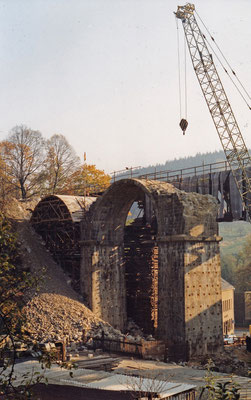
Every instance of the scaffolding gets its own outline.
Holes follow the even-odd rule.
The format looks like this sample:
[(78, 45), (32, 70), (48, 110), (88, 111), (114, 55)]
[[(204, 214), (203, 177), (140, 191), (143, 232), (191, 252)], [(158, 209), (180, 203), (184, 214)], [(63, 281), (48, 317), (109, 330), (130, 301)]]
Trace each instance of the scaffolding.
[(46, 247), (50, 252), (55, 260), (67, 273), (71, 278), (73, 287), (79, 291), (80, 271), (80, 223), (85, 212), (89, 209), (91, 205), (96, 199), (95, 197), (68, 196), (66, 195), (52, 195), (44, 198), (38, 203), (33, 212), (30, 222), (35, 231), (43, 238)]

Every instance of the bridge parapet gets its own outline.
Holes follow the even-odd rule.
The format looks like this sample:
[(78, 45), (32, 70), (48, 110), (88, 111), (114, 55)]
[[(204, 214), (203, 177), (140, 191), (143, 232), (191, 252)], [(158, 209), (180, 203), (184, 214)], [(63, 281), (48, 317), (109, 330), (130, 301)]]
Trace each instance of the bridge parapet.
[[(129, 178), (134, 178), (153, 181), (151, 180), (170, 183), (179, 189), (188, 192), (194, 192), (202, 194), (209, 194), (215, 197), (219, 205), (217, 220), (220, 221), (230, 222), (234, 220), (247, 220), (247, 216), (242, 204), (242, 202), (231, 171), (227, 161), (207, 164), (176, 170), (170, 170), (156, 171), (146, 174), (140, 174), (140, 170), (131, 169), (127, 169), (123, 171), (119, 171), (119, 174), (113, 173), (112, 180), (114, 182), (121, 179)], [(247, 168), (247, 174), (251, 180), (251, 168)], [(237, 173), (241, 178), (241, 173), (240, 169)], [(242, 191), (246, 191), (244, 187)]]

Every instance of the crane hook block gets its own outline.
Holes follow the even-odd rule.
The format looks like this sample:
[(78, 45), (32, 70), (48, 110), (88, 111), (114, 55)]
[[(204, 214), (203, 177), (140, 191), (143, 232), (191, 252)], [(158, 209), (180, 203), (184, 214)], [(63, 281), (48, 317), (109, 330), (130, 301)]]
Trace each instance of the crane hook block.
[(180, 124), (179, 124), (182, 131), (183, 131), (183, 135), (185, 135), (185, 132), (188, 126), (188, 124), (187, 120), (183, 119), (181, 119)]

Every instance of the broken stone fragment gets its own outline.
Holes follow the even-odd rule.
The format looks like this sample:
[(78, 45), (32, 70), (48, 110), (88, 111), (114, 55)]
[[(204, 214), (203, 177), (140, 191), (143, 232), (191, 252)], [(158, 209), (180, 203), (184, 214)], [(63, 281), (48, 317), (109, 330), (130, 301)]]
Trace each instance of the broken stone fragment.
[(133, 342), (134, 341), (134, 337), (130, 335), (128, 335), (127, 334), (126, 339), (128, 342), (130, 341)]

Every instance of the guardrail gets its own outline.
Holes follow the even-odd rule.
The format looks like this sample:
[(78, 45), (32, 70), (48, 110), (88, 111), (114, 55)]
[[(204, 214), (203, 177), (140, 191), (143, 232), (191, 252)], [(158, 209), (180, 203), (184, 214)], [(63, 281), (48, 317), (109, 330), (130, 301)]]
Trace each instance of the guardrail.
[(140, 174), (139, 167), (133, 167), (118, 171), (115, 171), (111, 173), (112, 182), (123, 179), (134, 178), (138, 178), (150, 180), (155, 180), (168, 182), (172, 181), (176, 179), (180, 180), (181, 178), (195, 176), (199, 176), (204, 175), (215, 172), (227, 171), (231, 170), (227, 161), (222, 161), (220, 162), (199, 165), (180, 169), (172, 170), (166, 170), (158, 171), (155, 168), (154, 172), (144, 174)]
[(184, 168), (182, 169), (172, 170), (156, 171), (152, 173), (144, 174), (137, 176), (141, 178), (149, 180), (168, 181), (173, 180), (177, 178), (179, 180), (186, 177), (197, 176), (201, 176), (206, 175), (210, 173), (217, 172), (226, 171), (231, 170), (226, 160), (222, 162), (215, 163), (198, 165), (198, 166)]

